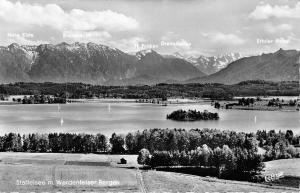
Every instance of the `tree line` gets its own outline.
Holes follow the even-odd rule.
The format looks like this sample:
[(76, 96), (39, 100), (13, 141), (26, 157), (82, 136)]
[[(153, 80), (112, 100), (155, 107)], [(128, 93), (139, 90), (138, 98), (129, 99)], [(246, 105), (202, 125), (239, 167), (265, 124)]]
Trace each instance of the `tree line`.
[(52, 97), (52, 96), (41, 94), (43, 95), (35, 95), (25, 96), (22, 98), (15, 98), (11, 99), (15, 102), (16, 102), (24, 104), (53, 104), (62, 103), (66, 103), (66, 98), (63, 96), (56, 95)]
[(218, 100), (223, 99), (231, 99), (235, 96), (297, 96), (299, 93), (299, 86), (298, 82), (273, 82), (257, 80), (258, 81), (244, 81), (240, 83), (232, 85), (227, 85), (215, 83), (210, 83), (202, 84), (198, 83), (182, 84), (167, 84), (163, 83), (154, 85), (124, 86), (111, 86), (95, 85), (80, 83), (55, 83), (51, 82), (39, 83), (34, 83), (20, 82), (0, 85), (0, 99), (8, 95), (53, 95), (61, 96), (67, 93), (69, 98), (91, 98), (95, 97), (106, 98), (122, 98), (145, 99), (159, 98), (182, 97), (186, 98), (199, 97), (209, 98)]
[(156, 128), (141, 131), (131, 132), (126, 135), (113, 133), (109, 138), (102, 134), (92, 134), (58, 133), (40, 134), (36, 133), (24, 135), (16, 133), (10, 133), (0, 136), (0, 151), (39, 152), (93, 153), (113, 153), (118, 154), (122, 153), (133, 154), (138, 154), (140, 150), (145, 148), (152, 154), (157, 151), (182, 152), (186, 153), (197, 149), (206, 145), (212, 149), (219, 147), (227, 146), (231, 149), (238, 148), (245, 149), (252, 152), (258, 152), (258, 148), (265, 149), (263, 156), (264, 160), (280, 159), (285, 158), (300, 157), (300, 151), (295, 147), (299, 144), (300, 136), (294, 135), (291, 130), (275, 132), (274, 130), (266, 131), (261, 129), (255, 133), (248, 133), (231, 131), (225, 130), (223, 131), (215, 129), (193, 129), (189, 130), (181, 129), (160, 129)]
[(0, 137), (0, 151), (30, 152), (53, 152), (58, 153), (56, 152), (75, 153), (85, 153), (108, 152), (108, 145), (106, 136), (102, 134), (90, 135), (92, 134), (81, 134), (61, 133), (57, 133), (41, 134), (35, 133), (26, 135), (22, 135), (15, 133), (10, 133)]

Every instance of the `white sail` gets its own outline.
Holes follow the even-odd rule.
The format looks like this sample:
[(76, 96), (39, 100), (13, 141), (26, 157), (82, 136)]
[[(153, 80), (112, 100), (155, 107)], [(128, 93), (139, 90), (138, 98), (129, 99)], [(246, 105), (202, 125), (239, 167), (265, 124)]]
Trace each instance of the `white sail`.
[(63, 118), (61, 118), (60, 122), (61, 126), (62, 126), (64, 122)]

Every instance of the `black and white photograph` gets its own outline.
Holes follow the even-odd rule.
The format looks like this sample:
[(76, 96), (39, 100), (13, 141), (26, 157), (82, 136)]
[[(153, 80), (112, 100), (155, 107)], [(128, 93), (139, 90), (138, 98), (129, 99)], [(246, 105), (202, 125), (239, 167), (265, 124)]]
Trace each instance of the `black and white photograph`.
[(300, 0), (0, 0), (0, 193), (223, 193), (300, 193)]

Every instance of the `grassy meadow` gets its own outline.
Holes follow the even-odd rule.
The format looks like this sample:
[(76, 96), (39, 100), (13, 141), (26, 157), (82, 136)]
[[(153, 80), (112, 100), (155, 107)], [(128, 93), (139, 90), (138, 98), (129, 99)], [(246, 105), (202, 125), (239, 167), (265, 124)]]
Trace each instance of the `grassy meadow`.
[[(10, 192), (15, 191), (20, 192), (51, 192), (55, 191), (70, 192), (138, 192), (153, 192), (157, 193), (164, 192), (186, 192), (190, 191), (199, 192), (285, 192), (294, 192), (296, 189), (243, 182), (225, 180), (209, 177), (202, 177), (169, 172), (165, 172), (150, 170), (149, 171), (136, 169), (137, 165), (137, 155), (116, 155), (94, 154), (76, 154), (54, 153), (22, 153), (0, 152), (0, 191)], [(275, 172), (275, 168), (281, 168), (283, 171), (292, 175), (299, 175), (298, 171), (300, 167), (297, 163), (297, 159), (279, 160), (266, 163), (266, 172)], [(62, 181), (67, 181), (86, 180), (91, 181), (114, 182), (114, 184), (76, 185), (47, 184), (52, 181), (56, 182), (57, 180)], [(18, 185), (16, 180), (27, 181), (45, 181), (46, 185)], [(123, 156), (127, 160), (127, 164), (122, 166), (118, 163)], [(109, 166), (96, 166), (89, 163), (109, 163)], [(74, 163), (70, 165), (64, 165), (68, 162)]]

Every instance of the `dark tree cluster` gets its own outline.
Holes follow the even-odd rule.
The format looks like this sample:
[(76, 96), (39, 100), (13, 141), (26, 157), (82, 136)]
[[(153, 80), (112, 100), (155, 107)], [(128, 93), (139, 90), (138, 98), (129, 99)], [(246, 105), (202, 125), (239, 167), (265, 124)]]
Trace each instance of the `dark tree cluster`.
[(238, 100), (238, 105), (243, 106), (249, 106), (250, 104), (254, 104), (255, 100), (254, 98), (242, 98)]
[(48, 95), (30, 95), (29, 97), (25, 96), (24, 95), (23, 99), (13, 99), (13, 101), (18, 102), (24, 104), (53, 104), (62, 103), (66, 103), (66, 98), (62, 96), (57, 96), (51, 97)]
[(125, 153), (124, 143), (125, 145), (125, 143), (123, 135), (118, 135), (115, 133), (113, 133), (110, 139), (111, 149), (111, 153)]
[(0, 94), (0, 101), (4, 101), (5, 100), (7, 96), (3, 94)]
[(221, 106), (219, 102), (214, 102), (214, 106), (216, 109), (220, 109)]
[(270, 106), (281, 106), (281, 102), (278, 97), (277, 99), (272, 98), (274, 99), (269, 100), (267, 105)]
[(176, 111), (175, 111), (170, 114), (167, 115), (167, 119), (169, 119), (179, 121), (191, 121), (208, 120), (218, 120), (219, 118), (219, 117), (218, 113), (213, 113), (209, 112), (206, 110), (203, 112), (198, 111), (194, 110), (190, 110), (186, 111), (181, 109)]
[(195, 166), (200, 167), (209, 168), (213, 171), (216, 170), (219, 177), (228, 179), (249, 180), (253, 177), (260, 174), (264, 167), (263, 159), (262, 155), (257, 154), (257, 152), (243, 148), (239, 147), (235, 148), (230, 148), (224, 144), (222, 148), (218, 147), (213, 149), (205, 144), (195, 149), (187, 152), (171, 151), (155, 151), (151, 158), (148, 162), (151, 167), (166, 166)]
[(285, 103), (283, 99), (281, 100), (278, 99), (280, 98), (275, 99), (275, 98), (272, 99), (268, 101), (268, 106), (274, 106), (278, 107), (287, 106), (296, 106), (297, 102), (297, 100), (290, 100), (286, 102)]
[(205, 144), (212, 148), (223, 147), (223, 145), (227, 145), (231, 148), (238, 147), (245, 148), (250, 150), (256, 151), (258, 142), (257, 141), (254, 134), (252, 133), (247, 134), (242, 132), (228, 131), (222, 131), (215, 129), (194, 129), (190, 130), (180, 129), (150, 129), (148, 130), (138, 131), (134, 133), (128, 133), (125, 138), (125, 143), (128, 153), (137, 154), (141, 149), (146, 148), (152, 153), (156, 151), (172, 151), (187, 152), (195, 149)]
[(277, 132), (274, 130), (267, 131), (263, 130), (264, 131), (257, 131), (256, 135), (259, 142), (259, 146), (266, 150), (264, 157), (266, 161), (279, 159), (296, 158), (300, 158), (300, 149), (295, 147), (300, 146), (300, 136), (294, 134), (292, 130), (287, 130), (286, 132), (282, 132), (282, 131)]

